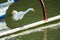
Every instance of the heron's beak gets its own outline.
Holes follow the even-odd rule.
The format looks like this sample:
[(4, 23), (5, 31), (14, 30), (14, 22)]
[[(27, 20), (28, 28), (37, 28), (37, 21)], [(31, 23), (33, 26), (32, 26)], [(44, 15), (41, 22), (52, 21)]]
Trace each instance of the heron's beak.
[(32, 11), (35, 12), (35, 10)]

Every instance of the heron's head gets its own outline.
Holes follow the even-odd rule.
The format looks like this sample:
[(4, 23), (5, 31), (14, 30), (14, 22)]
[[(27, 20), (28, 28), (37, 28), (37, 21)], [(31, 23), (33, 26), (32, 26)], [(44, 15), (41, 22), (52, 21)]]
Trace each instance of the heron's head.
[(29, 8), (29, 10), (30, 10), (34, 12), (36, 11), (32, 8)]
[(18, 13), (15, 9), (14, 11), (13, 9), (12, 14), (17, 14)]

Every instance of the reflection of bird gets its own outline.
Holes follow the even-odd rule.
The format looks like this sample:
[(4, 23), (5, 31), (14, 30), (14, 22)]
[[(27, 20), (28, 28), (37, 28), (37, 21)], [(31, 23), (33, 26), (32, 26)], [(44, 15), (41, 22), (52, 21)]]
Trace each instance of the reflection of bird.
[(13, 19), (17, 21), (20, 19), (21, 20), (24, 16), (24, 15), (30, 11), (34, 11), (34, 9), (33, 8), (29, 8), (25, 11), (22, 11), (18, 12), (15, 10), (14, 9), (12, 13), (13, 15)]

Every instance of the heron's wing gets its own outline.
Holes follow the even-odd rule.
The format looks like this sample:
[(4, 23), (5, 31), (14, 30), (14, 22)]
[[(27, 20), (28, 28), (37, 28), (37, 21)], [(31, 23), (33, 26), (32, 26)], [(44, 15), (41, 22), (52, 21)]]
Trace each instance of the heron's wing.
[(24, 14), (25, 16), (24, 12), (21, 12), (17, 13), (17, 14), (20, 20), (21, 19), (24, 17)]

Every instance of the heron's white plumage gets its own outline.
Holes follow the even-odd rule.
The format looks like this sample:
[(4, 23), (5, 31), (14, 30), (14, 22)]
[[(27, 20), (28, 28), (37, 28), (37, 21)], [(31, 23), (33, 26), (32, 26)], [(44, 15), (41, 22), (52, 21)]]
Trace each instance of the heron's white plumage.
[(33, 8), (29, 8), (25, 11), (20, 11), (18, 13), (15, 9), (12, 13), (13, 15), (13, 19), (17, 21), (22, 19), (24, 16), (26, 14), (30, 11), (34, 11), (34, 9)]

